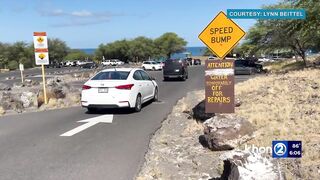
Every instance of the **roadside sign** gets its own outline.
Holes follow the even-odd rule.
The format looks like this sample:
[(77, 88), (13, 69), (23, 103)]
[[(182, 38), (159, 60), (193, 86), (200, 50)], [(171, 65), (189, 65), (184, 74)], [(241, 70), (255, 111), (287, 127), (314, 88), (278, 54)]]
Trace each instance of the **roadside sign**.
[(230, 19), (228, 19), (225, 13), (221, 11), (207, 26), (204, 30), (200, 33), (199, 38), (214, 54), (221, 59), (223, 59), (237, 44), (240, 40), (244, 37), (245, 33), (237, 24)]
[(46, 32), (34, 32), (34, 37), (33, 35), (34, 43), (34, 48), (37, 49), (48, 49), (47, 37)]
[(24, 71), (24, 65), (20, 63), (19, 66), (20, 71)]
[(234, 82), (235, 84), (234, 75), (234, 60), (207, 60), (205, 63), (205, 101), (206, 99), (205, 108), (205, 113), (234, 113), (235, 109), (234, 100)]
[(49, 65), (49, 57), (48, 50), (46, 49), (35, 49), (35, 57), (36, 65)]
[(24, 65), (21, 63), (19, 64), (19, 68), (21, 75), (21, 80), (22, 84), (24, 81), (24, 77), (23, 73), (24, 69)]
[(46, 87), (45, 72), (44, 65), (49, 65), (49, 60), (48, 47), (47, 36), (46, 32), (34, 32), (33, 36), (35, 53), (35, 59), (36, 65), (41, 65), (42, 72), (44, 99), (46, 105), (48, 102), (46, 91)]

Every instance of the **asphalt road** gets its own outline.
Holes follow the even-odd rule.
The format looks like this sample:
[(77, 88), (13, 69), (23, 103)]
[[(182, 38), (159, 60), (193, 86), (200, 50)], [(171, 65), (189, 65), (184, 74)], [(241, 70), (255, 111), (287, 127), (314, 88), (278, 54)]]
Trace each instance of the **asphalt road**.
[[(198, 66), (189, 68), (189, 78), (186, 82), (177, 81), (163, 82), (161, 72), (150, 72), (158, 81), (161, 102), (153, 103), (147, 105), (138, 113), (132, 113), (129, 111), (116, 110), (102, 111), (97, 114), (87, 114), (85, 109), (79, 107), (41, 112), (7, 116), (0, 118), (0, 180), (44, 180), (58, 179), (111, 180), (126, 180), (131, 179), (135, 176), (143, 162), (145, 153), (151, 136), (161, 125), (161, 123), (171, 111), (176, 102), (190, 91), (204, 88), (204, 66)], [(85, 123), (77, 121), (113, 113), (113, 123), (99, 123), (72, 136), (68, 137), (62, 137), (60, 135)], [(246, 80), (249, 76), (238, 76), (237, 82)]]

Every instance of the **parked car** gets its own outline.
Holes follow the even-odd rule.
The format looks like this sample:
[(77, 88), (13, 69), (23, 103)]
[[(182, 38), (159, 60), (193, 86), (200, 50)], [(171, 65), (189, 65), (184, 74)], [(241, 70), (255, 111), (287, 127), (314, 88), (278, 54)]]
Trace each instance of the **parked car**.
[(246, 60), (239, 59), (235, 61), (238, 61), (239, 64), (243, 64), (244, 66), (249, 67), (255, 68), (255, 72), (259, 73), (264, 72), (263, 67), (263, 65), (258, 63), (255, 62), (257, 61), (251, 60), (247, 60)]
[(80, 66), (81, 68), (86, 69), (93, 69), (98, 67), (98, 65), (94, 62), (89, 62), (87, 63), (86, 63)]
[(76, 66), (76, 62), (74, 61), (69, 61), (71, 60), (65, 62), (65, 66)]
[(100, 63), (104, 66), (111, 66), (112, 64), (112, 60), (104, 60)]
[(85, 61), (77, 60), (76, 63), (77, 66), (81, 66), (89, 62)]
[(150, 77), (144, 70), (135, 68), (115, 68), (113, 69), (108, 69), (101, 71), (95, 75), (83, 85), (82, 89), (81, 98), (81, 103), (83, 107), (87, 108), (90, 113), (98, 108), (131, 108), (138, 112), (142, 109), (142, 104), (151, 100), (158, 101), (158, 86), (154, 78)]
[(215, 60), (215, 57), (211, 56), (209, 56), (207, 60)]
[(111, 59), (111, 65), (113, 66), (117, 66), (125, 64), (124, 63), (124, 62), (117, 59), (113, 59), (112, 61)]
[(192, 66), (194, 64), (192, 63), (193, 59), (191, 58), (187, 58), (185, 59), (187, 63), (187, 65)]
[(273, 62), (275, 61), (269, 58), (263, 57), (260, 58), (259, 57), (257, 62), (262, 63), (269, 62)]
[(199, 59), (194, 59), (194, 63), (192, 64), (197, 65), (201, 65), (201, 60)]
[(256, 73), (256, 68), (254, 67), (248, 66), (248, 64), (246, 60), (235, 60), (235, 74), (238, 75), (251, 75)]
[(187, 63), (185, 59), (169, 59), (165, 61), (165, 64), (163, 68), (163, 77), (165, 81), (170, 79), (173, 78), (179, 78), (184, 81), (187, 79), (188, 79), (188, 67)]
[(164, 62), (160, 61), (155, 61), (156, 63), (161, 65), (162, 68), (164, 66)]
[(143, 62), (141, 67), (145, 70), (155, 70), (153, 71), (158, 70), (162, 70), (162, 65), (158, 63), (157, 63), (154, 61), (145, 61)]
[(48, 68), (61, 68), (62, 66), (59, 62), (55, 61), (51, 61), (48, 66), (47, 64), (45, 67)]

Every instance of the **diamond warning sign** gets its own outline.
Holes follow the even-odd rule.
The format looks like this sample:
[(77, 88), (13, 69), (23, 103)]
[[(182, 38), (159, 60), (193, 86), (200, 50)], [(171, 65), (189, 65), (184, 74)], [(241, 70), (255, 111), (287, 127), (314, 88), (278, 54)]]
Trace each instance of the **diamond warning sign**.
[(48, 48), (47, 37), (46, 32), (34, 32), (34, 48), (37, 49), (46, 49)]
[(36, 65), (49, 65), (49, 57), (48, 50), (46, 49), (36, 49), (35, 51), (35, 55)]
[(228, 19), (225, 13), (221, 11), (208, 25), (204, 30), (200, 33), (199, 38), (204, 44), (206, 44), (209, 49), (220, 58), (222, 59), (232, 50), (245, 34), (245, 32), (234, 22), (230, 19)]

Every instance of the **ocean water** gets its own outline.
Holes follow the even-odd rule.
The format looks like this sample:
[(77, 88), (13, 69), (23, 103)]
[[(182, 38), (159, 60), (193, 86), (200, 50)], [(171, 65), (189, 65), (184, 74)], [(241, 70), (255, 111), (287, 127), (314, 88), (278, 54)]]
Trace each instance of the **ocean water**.
[[(187, 53), (189, 53), (193, 56), (201, 56), (205, 53), (206, 49), (206, 47), (186, 47), (186, 51), (181, 53), (177, 53), (172, 55), (172, 58), (183, 58), (187, 56)], [(88, 48), (84, 49), (77, 49), (80, 50), (86, 53), (86, 54), (93, 55), (96, 49), (92, 48)]]
[(189, 52), (191, 56), (201, 56), (205, 53), (206, 49), (206, 47), (186, 47), (186, 51), (181, 53), (177, 53), (172, 55), (172, 58), (182, 58), (187, 57), (187, 55)]

